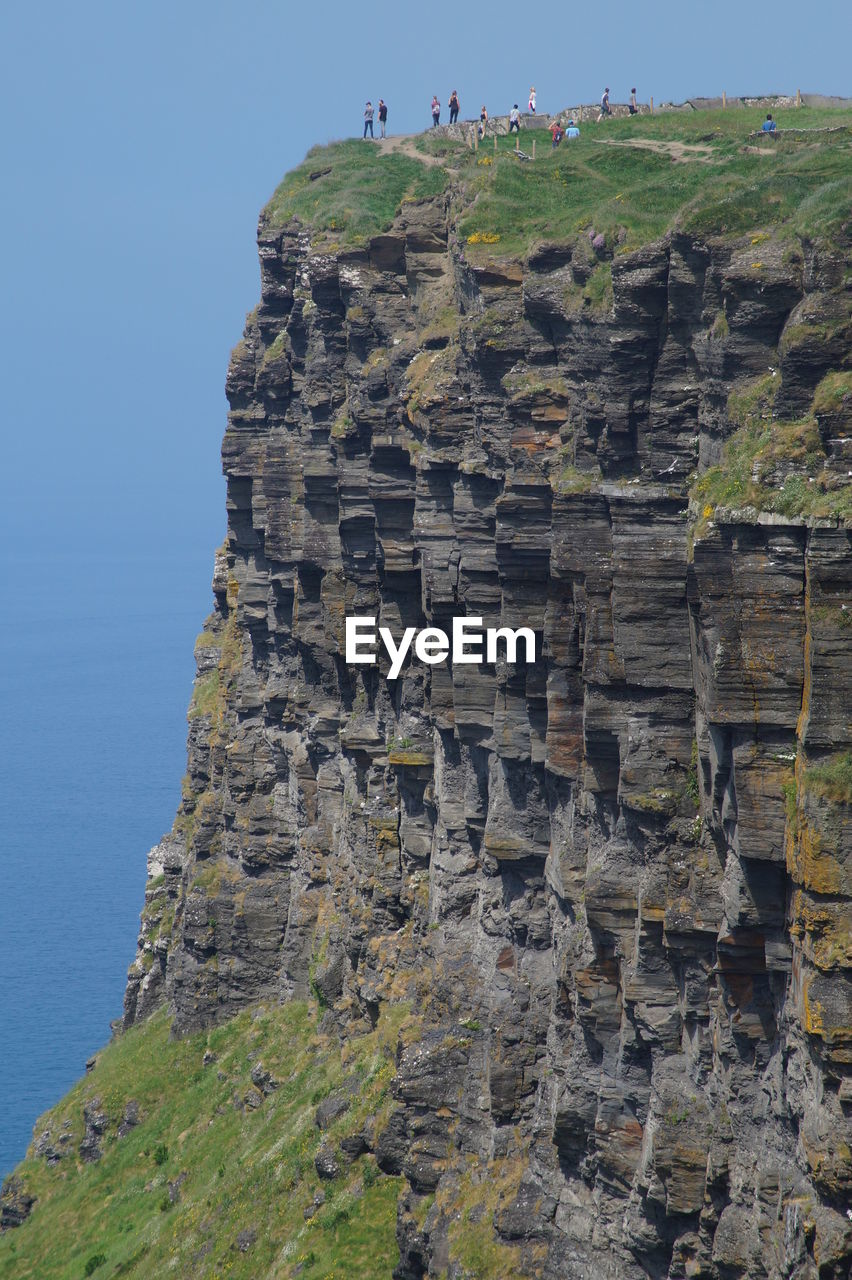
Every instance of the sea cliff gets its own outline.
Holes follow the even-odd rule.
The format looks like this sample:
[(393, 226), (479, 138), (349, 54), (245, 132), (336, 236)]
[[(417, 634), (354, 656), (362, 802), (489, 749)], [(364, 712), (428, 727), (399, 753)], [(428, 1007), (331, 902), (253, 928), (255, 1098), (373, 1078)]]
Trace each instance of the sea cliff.
[[(275, 196), (258, 224), (262, 293), (227, 372), (227, 536), (215, 559), (213, 611), (198, 641), (183, 801), (172, 832), (152, 852), (137, 956), (129, 975), (123, 1024), (131, 1034), (166, 1007), (175, 1035), (197, 1037), (260, 1008), (307, 1001), (323, 1044), (350, 1047), (382, 1033), (393, 1072), (386, 1096), (341, 1143), (322, 1141), (328, 1183), (362, 1159), (398, 1191), (395, 1276), (691, 1277), (842, 1277), (850, 1264), (852, 1001), (850, 918), (852, 707), (852, 225), (820, 164), (849, 165), (850, 130), (834, 123), (770, 156), (708, 112), (702, 134), (647, 120), (646, 155), (622, 130), (596, 172), (591, 152), (545, 154), (533, 162), (448, 137), (357, 155), (350, 144), (312, 156)], [(368, 615), (397, 633), (475, 615), (487, 626), (530, 627), (537, 637), (535, 664), (406, 664), (400, 676), (345, 662), (344, 619)], [(545, 181), (596, 204), (546, 227)], [(642, 181), (668, 185), (674, 211), (644, 207)], [(351, 183), (393, 206), (348, 212)], [(285, 1254), (274, 1274), (316, 1274)]]

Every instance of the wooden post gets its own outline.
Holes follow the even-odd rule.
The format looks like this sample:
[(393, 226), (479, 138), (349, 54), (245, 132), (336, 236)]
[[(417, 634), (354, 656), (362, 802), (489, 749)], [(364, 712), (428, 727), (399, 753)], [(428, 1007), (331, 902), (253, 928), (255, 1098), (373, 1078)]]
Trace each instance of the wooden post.
[(801, 91), (797, 88), (796, 97), (796, 104), (797, 108), (802, 106), (802, 102)]
[(722, 90), (722, 108), (725, 109), (726, 107), (726, 91)]
[(515, 137), (516, 137), (516, 141), (515, 148), (516, 152), (519, 151), (519, 133), (516, 132)]
[(650, 113), (653, 114), (654, 112), (654, 100), (652, 95), (650, 98)]
[(536, 141), (534, 138), (532, 146), (532, 158), (534, 162), (536, 155)]
[(474, 140), (474, 151), (478, 152), (479, 141), (479, 137), (478, 128), (474, 128), (474, 132), (473, 136)]
[(495, 133), (494, 140), (494, 149), (495, 155), (498, 149), (497, 144), (497, 136)]

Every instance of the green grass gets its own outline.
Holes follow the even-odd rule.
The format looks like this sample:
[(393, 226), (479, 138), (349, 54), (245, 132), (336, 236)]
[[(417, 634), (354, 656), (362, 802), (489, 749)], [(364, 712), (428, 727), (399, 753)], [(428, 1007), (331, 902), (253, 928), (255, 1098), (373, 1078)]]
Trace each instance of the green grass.
[[(774, 396), (778, 380), (768, 374), (729, 396), (728, 418), (737, 428), (725, 444), (720, 464), (706, 470), (694, 482), (689, 493), (698, 509), (697, 533), (703, 532), (718, 507), (742, 508), (750, 507), (792, 518), (825, 517), (852, 522), (852, 484), (827, 469), (827, 458), (815, 420), (810, 415), (796, 422), (780, 422), (774, 418)], [(834, 392), (821, 383), (815, 396), (815, 404)]]
[(220, 681), (218, 668), (208, 672), (197, 681), (194, 687), (188, 715), (190, 719), (205, 715), (212, 715), (218, 707), (220, 691)]
[[(386, 153), (358, 138), (312, 149), (303, 163), (285, 177), (265, 210), (275, 225), (295, 217), (343, 245), (357, 243), (390, 225), (403, 200), (436, 194), (453, 183), (461, 234), (474, 256), (522, 256), (539, 240), (571, 239), (592, 228), (623, 253), (678, 226), (701, 236), (771, 229), (791, 236), (831, 234), (849, 214), (852, 110), (803, 108), (777, 111), (778, 126), (816, 131), (810, 134), (781, 136), (775, 143), (749, 137), (764, 119), (761, 109), (667, 113), (581, 124), (581, 138), (551, 151), (548, 133), (536, 131), (537, 157), (533, 164), (514, 157), (515, 138), (499, 137), (496, 153), (490, 139), (475, 153), (465, 143), (424, 133), (414, 140), (414, 149), (424, 155), (424, 164), (410, 154)], [(669, 154), (629, 145), (637, 140), (663, 147), (677, 143), (704, 148), (676, 163)], [(531, 152), (533, 133), (521, 133), (521, 149)], [(831, 126), (842, 126), (840, 133), (817, 132)], [(426, 158), (439, 159), (439, 165), (426, 165)]]
[[(315, 1104), (348, 1077), (356, 1082), (351, 1108), (323, 1135), (333, 1145), (376, 1115), (379, 1128), (389, 1108), (397, 1030), (408, 1013), (402, 1005), (385, 1010), (375, 1031), (348, 1042), (344, 1066), (339, 1045), (318, 1034), (314, 1007), (301, 1002), (249, 1010), (216, 1029), (181, 1040), (171, 1039), (165, 1010), (113, 1041), (98, 1056), (96, 1067), (36, 1127), (37, 1134), (50, 1127), (55, 1140), (67, 1120), (72, 1138), (67, 1154), (53, 1167), (31, 1154), (16, 1171), (36, 1203), (24, 1226), (0, 1236), (0, 1276), (5, 1280), (81, 1280), (88, 1265), (97, 1276), (165, 1276), (284, 1278), (297, 1274), (305, 1280), (334, 1276), (388, 1278), (398, 1259), (395, 1236), (396, 1202), (401, 1180), (380, 1174), (371, 1155), (360, 1156), (332, 1182), (320, 1183), (312, 1161), (322, 1138), (314, 1122)], [(99, 1163), (86, 1164), (77, 1160), (85, 1101), (97, 1097), (111, 1121)], [(234, 1106), (254, 1089), (249, 1072), (258, 1061), (280, 1084), (256, 1109)], [(115, 1130), (130, 1099), (139, 1105), (140, 1123), (121, 1139)], [(324, 1207), (307, 1223), (303, 1212), (321, 1186), (327, 1197)], [(254, 1230), (257, 1239), (245, 1253), (236, 1244), (239, 1233)], [(171, 1202), (168, 1186), (185, 1174), (176, 1204)], [(216, 1061), (201, 1065), (206, 1048)]]
[(813, 408), (816, 415), (826, 415), (846, 411), (852, 419), (852, 371), (835, 371), (828, 374), (819, 384), (814, 395)]
[[(770, 155), (758, 153), (774, 144), (756, 143), (747, 136), (762, 121), (762, 111), (744, 110), (669, 114), (581, 125), (581, 138), (552, 152), (540, 136), (536, 163), (521, 163), (510, 154), (515, 140), (501, 139), (496, 156), (487, 150), (479, 156), (491, 164), (468, 163), (461, 175), (469, 207), (459, 226), (464, 236), (499, 236), (499, 240), (485, 247), (491, 252), (522, 254), (537, 240), (570, 239), (591, 226), (624, 251), (650, 241), (676, 226), (700, 235), (738, 233), (765, 228), (828, 234), (848, 216), (852, 143), (852, 112), (808, 110), (779, 112), (779, 124), (811, 129), (837, 123), (848, 126), (844, 134), (815, 134), (805, 140), (779, 139)], [(679, 142), (708, 148), (676, 164), (668, 154), (626, 145), (637, 140), (661, 144)], [(522, 135), (521, 147), (530, 150), (531, 137)], [(473, 252), (484, 252), (474, 241)]]
[(805, 774), (805, 789), (836, 804), (852, 805), (852, 750), (834, 755), (826, 764), (808, 768)]
[[(429, 166), (412, 157), (396, 153), (386, 153), (360, 138), (313, 148), (300, 166), (288, 173), (271, 198), (265, 211), (273, 225), (282, 225), (294, 216), (317, 231), (331, 232), (341, 245), (357, 244), (389, 226), (403, 201), (439, 194), (446, 185), (447, 175), (443, 167)], [(311, 175), (330, 169), (312, 180)]]

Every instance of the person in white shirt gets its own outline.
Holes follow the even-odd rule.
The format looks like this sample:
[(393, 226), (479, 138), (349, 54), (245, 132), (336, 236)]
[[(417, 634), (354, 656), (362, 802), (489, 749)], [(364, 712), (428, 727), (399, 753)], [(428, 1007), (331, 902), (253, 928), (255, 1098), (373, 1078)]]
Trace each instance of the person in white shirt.
[(519, 133), (520, 129), (520, 116), (518, 104), (516, 102), (511, 111), (509, 117), (509, 131), (510, 135), (514, 131)]

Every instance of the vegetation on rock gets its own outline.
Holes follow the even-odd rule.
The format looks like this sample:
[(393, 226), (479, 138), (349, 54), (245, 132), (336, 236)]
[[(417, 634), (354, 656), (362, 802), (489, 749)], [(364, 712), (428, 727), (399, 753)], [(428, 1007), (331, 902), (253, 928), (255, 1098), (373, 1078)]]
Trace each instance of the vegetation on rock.
[[(375, 1030), (350, 1037), (344, 1049), (318, 1029), (316, 1010), (301, 1001), (278, 1007), (254, 1006), (227, 1023), (184, 1039), (173, 1040), (165, 1008), (112, 1042), (98, 1054), (95, 1067), (36, 1127), (37, 1141), (17, 1173), (36, 1204), (23, 1226), (0, 1237), (0, 1276), (24, 1280), (76, 1280), (92, 1274), (146, 1278), (168, 1274), (313, 1280), (335, 1275), (369, 1280), (389, 1276), (398, 1256), (395, 1238), (396, 1201), (401, 1179), (378, 1173), (372, 1153), (348, 1157), (340, 1144), (365, 1131), (370, 1148), (388, 1115), (398, 1026), (408, 1016), (404, 1006), (387, 1007)], [(79, 1156), (88, 1104), (107, 1117), (99, 1159), (87, 1161)], [(332, 1179), (322, 1178), (315, 1163), (320, 1148), (335, 1152), (340, 1173)], [(40, 1154), (45, 1134), (68, 1136), (54, 1164)], [(316, 1121), (318, 1103), (340, 1098), (322, 1131)]]

